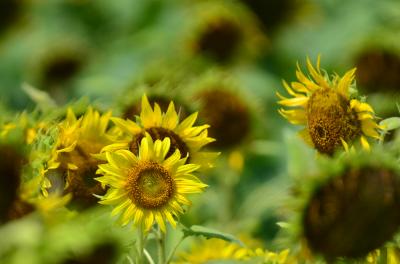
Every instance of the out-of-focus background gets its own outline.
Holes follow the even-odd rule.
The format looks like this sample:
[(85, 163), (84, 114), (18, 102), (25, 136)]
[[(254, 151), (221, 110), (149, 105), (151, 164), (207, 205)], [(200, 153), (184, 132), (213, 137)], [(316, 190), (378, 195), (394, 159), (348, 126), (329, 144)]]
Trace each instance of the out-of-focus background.
[[(2, 0), (0, 6), (0, 120), (24, 110), (30, 111), (49, 101), (60, 107), (81, 101), (89, 102), (102, 111), (112, 109), (115, 116), (132, 117), (138, 113), (140, 98), (145, 92), (152, 102), (166, 103), (172, 100), (179, 106), (183, 116), (195, 111), (200, 111), (200, 120), (211, 125), (210, 135), (218, 140), (211, 148), (222, 153), (214, 170), (202, 178), (209, 186), (205, 194), (194, 197), (192, 209), (181, 219), (186, 225), (200, 224), (239, 235), (244, 234), (260, 241), (269, 249), (281, 249), (278, 222), (282, 221), (285, 202), (290, 192), (290, 177), (305, 169), (315, 153), (293, 137), (297, 128), (287, 123), (278, 113), (276, 91), (283, 91), (281, 80), (295, 81), (296, 61), (304, 69), (307, 55), (313, 62), (320, 53), (322, 69), (342, 75), (351, 68), (357, 67), (356, 80), (360, 94), (365, 94), (379, 117), (387, 117), (399, 114), (395, 101), (400, 98), (400, 2), (396, 0), (252, 0), (231, 1), (175, 0), (170, 1), (154, 0)], [(87, 218), (66, 224), (42, 239), (39, 247), (32, 237), (41, 232), (33, 221), (0, 231), (4, 234), (19, 234), (15, 239), (19, 249), (13, 260), (37, 254), (36, 247), (48, 248), (51, 243), (81, 231), (73, 229)], [(93, 223), (89, 233), (82, 234), (76, 247), (91, 249), (92, 238), (108, 241)], [(72, 237), (52, 248), (53, 252), (61, 252), (63, 247), (74, 248)], [(119, 241), (129, 241), (116, 230), (110, 237)], [(2, 250), (0, 245), (0, 256), (12, 251)], [(108, 244), (104, 244), (103, 252), (107, 252)]]

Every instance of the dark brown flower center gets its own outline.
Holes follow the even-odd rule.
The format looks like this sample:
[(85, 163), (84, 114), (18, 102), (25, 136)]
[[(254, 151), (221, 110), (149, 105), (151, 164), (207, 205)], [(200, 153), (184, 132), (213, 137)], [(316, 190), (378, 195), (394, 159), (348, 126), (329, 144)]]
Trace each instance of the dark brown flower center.
[(84, 209), (97, 205), (98, 199), (93, 194), (101, 195), (105, 194), (106, 190), (102, 188), (101, 184), (95, 180), (98, 162), (92, 162), (85, 165), (81, 165), (77, 170), (70, 170), (67, 174), (65, 181), (66, 181), (66, 187), (63, 194), (72, 193), (72, 200), (68, 206), (78, 209)]
[(13, 205), (18, 198), (18, 190), (20, 183), (21, 172), (24, 160), (23, 156), (18, 153), (16, 149), (10, 145), (0, 145), (0, 206), (0, 222), (5, 222), (9, 220), (9, 211), (13, 209)]
[(82, 67), (84, 62), (82, 57), (77, 54), (76, 55), (70, 54), (66, 54), (64, 55), (59, 55), (46, 61), (43, 67), (43, 83), (47, 85), (51, 85), (60, 84), (70, 81), (74, 77), (75, 77)]
[(348, 257), (352, 258), (363, 257), (371, 251), (382, 246), (387, 241), (391, 239), (400, 226), (400, 182), (397, 175), (392, 171), (380, 168), (367, 168), (348, 170), (341, 176), (335, 178), (317, 190), (313, 195), (305, 211), (303, 220), (304, 234), (311, 248), (316, 251), (323, 254), (326, 258), (331, 259), (338, 257)]
[(361, 54), (356, 58), (357, 74), (357, 80), (358, 84), (367, 91), (372, 92), (386, 91), (393, 92), (398, 94), (398, 89), (400, 86), (400, 56), (393, 52), (382, 50), (376, 49), (374, 50), (369, 50)]
[[(149, 133), (153, 140), (162, 140), (167, 137), (170, 138), (171, 145), (169, 150), (166, 156), (166, 158), (170, 157), (176, 150), (179, 150), (182, 158), (187, 156), (189, 153), (189, 149), (184, 141), (180, 137), (180, 136), (176, 134), (171, 130), (160, 127), (154, 127), (144, 130)], [(144, 133), (142, 133), (134, 136), (134, 137), (130, 144), (130, 151), (136, 155), (139, 153), (139, 148), (141, 141), (144, 137)], [(190, 160), (188, 158), (187, 162)]]
[(265, 29), (269, 33), (273, 33), (281, 27), (286, 22), (288, 22), (299, 7), (297, 0), (270, 0), (266, 1), (264, 0), (242, 0), (257, 16), (262, 23)]
[(10, 221), (14, 220), (19, 219), (33, 212), (35, 209), (33, 205), (18, 198), (13, 202), (13, 203), (11, 207), (8, 212), (8, 220)]
[(238, 48), (240, 43), (242, 39), (242, 33), (239, 25), (231, 21), (222, 19), (211, 24), (210, 22), (201, 34), (197, 44), (198, 51), (203, 54), (210, 57), (218, 62), (222, 63), (226, 63), (231, 59)]
[(169, 172), (164, 167), (157, 163), (149, 161), (147, 162), (142, 162), (132, 168), (129, 174), (126, 187), (129, 197), (136, 206), (146, 209), (156, 209), (161, 208), (167, 204), (174, 194), (175, 190), (175, 183)]
[(217, 140), (209, 145), (220, 149), (228, 149), (236, 146), (243, 142), (249, 133), (251, 128), (251, 117), (248, 108), (240, 98), (230, 92), (219, 89), (212, 89), (204, 92), (198, 95), (199, 101), (200, 99), (201, 110), (199, 111), (200, 117), (204, 119), (206, 123), (210, 125), (209, 132), (210, 136)]
[(118, 249), (115, 241), (107, 241), (109, 242), (104, 242), (96, 246), (95, 248), (88, 252), (83, 251), (78, 255), (70, 256), (61, 263), (63, 264), (94, 264), (92, 263), (101, 264), (111, 264), (115, 263), (118, 253)]
[(357, 136), (361, 135), (361, 125), (356, 112), (350, 108), (350, 102), (343, 96), (332, 89), (327, 88), (323, 88), (313, 93), (313, 94), (310, 98), (307, 107), (308, 130), (315, 147), (320, 153), (333, 154), (336, 149), (342, 145), (341, 139), (347, 142), (352, 142)]
[(24, 1), (20, 0), (4, 0), (0, 1), (0, 33), (7, 30), (10, 26), (18, 20), (23, 12), (24, 6)]

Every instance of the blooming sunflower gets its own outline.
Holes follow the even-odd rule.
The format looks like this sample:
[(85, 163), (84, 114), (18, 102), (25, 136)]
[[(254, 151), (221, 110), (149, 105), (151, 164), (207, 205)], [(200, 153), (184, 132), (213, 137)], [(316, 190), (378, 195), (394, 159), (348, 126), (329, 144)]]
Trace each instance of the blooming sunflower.
[(77, 119), (72, 109), (68, 109), (66, 119), (60, 123), (57, 127), (59, 131), (53, 148), (51, 157), (47, 163), (47, 167), (43, 172), (46, 189), (51, 186), (49, 179), (51, 177), (60, 178), (56, 175), (61, 175), (65, 178), (64, 187), (64, 193), (72, 193), (72, 201), (87, 206), (96, 204), (97, 200), (92, 194), (94, 193), (101, 194), (105, 192), (94, 179), (99, 161), (93, 155), (99, 153), (102, 148), (111, 142), (112, 133), (108, 129), (111, 112), (108, 112), (102, 115), (98, 112), (89, 107), (86, 112), (81, 118)]
[(109, 145), (103, 148), (102, 152), (114, 151), (118, 149), (128, 149), (136, 155), (138, 155), (140, 142), (145, 136), (147, 132), (154, 140), (159, 139), (170, 138), (171, 143), (171, 147), (167, 157), (171, 156), (177, 149), (181, 153), (182, 157), (188, 157), (187, 161), (194, 164), (199, 164), (204, 168), (208, 168), (213, 166), (213, 160), (218, 156), (218, 152), (204, 152), (199, 150), (204, 146), (214, 141), (213, 138), (208, 137), (208, 129), (209, 125), (193, 126), (197, 118), (198, 113), (193, 113), (181, 122), (179, 122), (179, 116), (175, 109), (174, 103), (171, 101), (166, 112), (162, 112), (160, 106), (155, 102), (153, 110), (145, 94), (142, 98), (141, 112), (137, 124), (129, 119), (115, 118), (111, 119), (120, 130), (122, 134), (120, 138), (116, 140), (114, 144)]
[(307, 67), (311, 77), (305, 77), (298, 64), (296, 74), (299, 82), (292, 82), (290, 86), (283, 80), (283, 84), (287, 92), (294, 98), (287, 98), (277, 93), (278, 97), (281, 99), (278, 103), (284, 106), (296, 108), (291, 110), (281, 109), (278, 112), (291, 123), (297, 125), (302, 125), (307, 126), (299, 133), (306, 142), (312, 145), (321, 153), (331, 154), (341, 146), (348, 150), (348, 144), (351, 144), (356, 138), (360, 139), (361, 144), (364, 149), (370, 149), (369, 144), (366, 137), (371, 137), (376, 139), (380, 138), (378, 131), (379, 127), (375, 120), (374, 111), (370, 105), (350, 97), (350, 89), (354, 79), (355, 68), (347, 72), (341, 77), (335, 74), (332, 79), (324, 72), (320, 71), (320, 57), (318, 56), (316, 69), (307, 57)]
[(111, 205), (115, 205), (111, 215), (120, 215), (119, 221), (123, 226), (133, 221), (134, 224), (143, 227), (145, 231), (149, 230), (155, 222), (159, 225), (162, 231), (166, 231), (165, 221), (167, 220), (174, 228), (176, 225), (175, 217), (184, 212), (181, 205), (190, 205), (190, 201), (186, 197), (187, 194), (202, 192), (207, 185), (204, 184), (196, 177), (192, 173), (196, 171), (201, 166), (194, 164), (186, 164), (187, 157), (182, 158), (179, 149), (175, 149), (172, 155), (168, 155), (173, 147), (171, 139), (167, 137), (162, 140), (153, 140), (148, 132), (142, 141), (137, 155), (127, 150), (118, 150), (106, 153), (107, 163), (99, 165), (98, 173), (104, 175), (95, 179), (104, 185), (109, 186), (107, 193), (101, 197), (100, 204)]

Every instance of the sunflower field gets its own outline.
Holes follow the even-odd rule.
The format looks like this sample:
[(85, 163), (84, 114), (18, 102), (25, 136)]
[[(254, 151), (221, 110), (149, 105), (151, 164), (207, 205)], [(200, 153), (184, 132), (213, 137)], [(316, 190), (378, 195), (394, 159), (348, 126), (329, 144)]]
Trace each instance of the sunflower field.
[(37, 0), (0, 0), (0, 264), (314, 264), (349, 263), (400, 264), (400, 0)]

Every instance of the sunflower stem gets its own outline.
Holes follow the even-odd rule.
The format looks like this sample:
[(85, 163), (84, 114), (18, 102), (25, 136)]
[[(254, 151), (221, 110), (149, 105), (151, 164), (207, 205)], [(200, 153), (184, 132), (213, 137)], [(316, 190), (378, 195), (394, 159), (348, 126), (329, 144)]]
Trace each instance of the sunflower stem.
[(155, 264), (155, 263), (151, 256), (145, 248), (144, 250), (144, 254), (147, 259), (149, 263), (150, 264)]
[(172, 261), (172, 259), (174, 256), (177, 249), (182, 242), (186, 237), (185, 235), (182, 235), (180, 239), (175, 245), (169, 254), (167, 259), (165, 263), (168, 264)]
[(137, 239), (137, 250), (136, 263), (144, 263), (143, 259), (144, 253), (144, 237), (143, 226), (139, 225), (141, 226), (138, 226), (137, 231), (138, 236)]
[(165, 253), (165, 241), (166, 237), (164, 232), (162, 232), (159, 226), (157, 226), (157, 230), (158, 236), (157, 240), (158, 250), (158, 262), (159, 264), (163, 264), (167, 263), (165, 261), (166, 254)]

